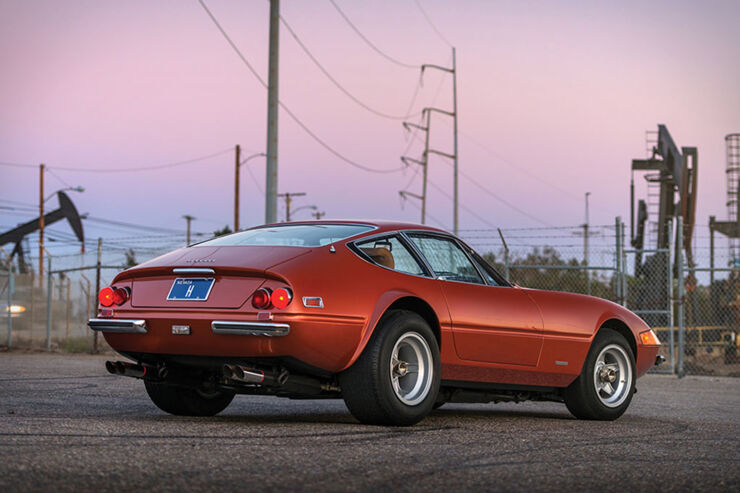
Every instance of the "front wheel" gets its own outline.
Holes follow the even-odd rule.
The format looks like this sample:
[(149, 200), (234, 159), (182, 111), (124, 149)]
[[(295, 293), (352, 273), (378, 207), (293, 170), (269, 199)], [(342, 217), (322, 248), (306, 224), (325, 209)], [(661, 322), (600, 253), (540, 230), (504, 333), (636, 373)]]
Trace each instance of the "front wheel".
[(597, 334), (590, 349), (580, 375), (564, 392), (565, 405), (573, 415), (581, 419), (604, 420), (614, 420), (621, 416), (630, 404), (635, 389), (635, 358), (629, 345), (623, 336), (613, 329), (603, 328)]
[(213, 416), (224, 410), (234, 398), (235, 393), (215, 390), (210, 391), (176, 386), (144, 380), (146, 391), (154, 404), (162, 410), (170, 414), (185, 416)]
[(343, 398), (350, 412), (360, 421), (366, 424), (408, 426), (419, 422), (431, 411), (436, 401), (440, 383), (440, 359), (438, 343), (431, 329), (424, 319), (417, 314), (409, 311), (398, 310), (386, 315), (378, 326), (363, 353), (353, 365), (339, 375)]

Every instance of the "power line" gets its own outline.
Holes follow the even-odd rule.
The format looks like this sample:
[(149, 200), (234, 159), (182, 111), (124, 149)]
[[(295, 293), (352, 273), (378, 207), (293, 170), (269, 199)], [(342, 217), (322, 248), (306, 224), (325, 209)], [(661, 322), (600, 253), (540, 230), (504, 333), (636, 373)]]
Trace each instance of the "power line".
[[(420, 112), (411, 114), (410, 110), (404, 115), (392, 115), (375, 109), (369, 106), (353, 95), (345, 88), (329, 73), (301, 40), (281, 14), (280, 20), (296, 42), (317, 67), (340, 91), (357, 104), (368, 111), (378, 116), (389, 119), (396, 120), (404, 120), (410, 117), (420, 114)], [(417, 87), (412, 98), (412, 106), (416, 98), (420, 84), (417, 84)]]
[[(383, 174), (397, 172), (404, 168), (403, 166), (392, 169), (378, 169), (369, 167), (352, 160), (337, 151), (320, 138), (305, 125), (282, 101), (278, 101), (278, 105), (286, 112), (291, 119), (319, 144), (336, 157), (348, 164), (359, 169), (370, 172)], [(200, 4), (219, 31), (249, 70), (265, 89), (267, 89), (267, 84), (245, 57), (208, 8), (203, 0), (198, 0)]]
[(448, 46), (452, 47), (452, 45), (449, 41), (434, 24), (431, 19), (423, 8), (418, 0), (413, 0), (426, 21), (442, 41), (444, 41)]
[[(493, 228), (497, 227), (496, 226), (473, 210), (469, 208), (462, 203), (460, 203), (459, 206), (473, 216), (483, 223)], [(434, 188), (441, 193), (450, 200), (455, 200), (450, 194), (445, 191), (438, 185), (432, 181), (433, 180), (428, 179), (428, 183)]]
[(334, 0), (329, 0), (331, 3), (341, 16), (358, 36), (372, 49), (387, 60), (399, 66), (407, 68), (419, 69), (421, 65), (415, 64), (410, 64), (402, 62), (392, 57), (381, 50), (366, 37), (362, 33), (350, 20), (335, 2)]
[[(206, 160), (228, 153), (233, 152), (232, 147), (207, 155), (180, 161), (173, 162), (162, 164), (128, 168), (97, 169), (91, 168), (85, 168), (61, 166), (46, 166), (45, 169), (50, 172), (52, 169), (57, 170), (75, 172), (106, 173), (121, 173), (153, 170), (169, 168)], [(0, 165), (20, 167), (28, 167), (37, 168), (38, 165), (19, 163), (0, 162)], [(63, 183), (66, 183), (57, 174), (52, 175)]]
[(141, 171), (146, 171), (169, 168), (183, 165), (206, 160), (228, 153), (233, 152), (233, 148), (229, 148), (210, 154), (190, 159), (158, 165), (152, 165), (139, 167), (129, 168), (97, 169), (68, 167), (52, 166), (51, 168), (58, 170), (77, 172), (110, 173), (134, 172)]
[(168, 232), (180, 234), (183, 231), (167, 228), (159, 227), (155, 227), (118, 221), (88, 216), (89, 217), (83, 218), (87, 221), (98, 223), (108, 224), (134, 229), (143, 229), (152, 231), (157, 232)]
[[(513, 210), (545, 226), (551, 226), (550, 224), (523, 210), (508, 201), (482, 185), (475, 179), (471, 176), (464, 172), (460, 171), (460, 174), (474, 185), (496, 200)], [(450, 167), (452, 165), (445, 160), (445, 161)]]

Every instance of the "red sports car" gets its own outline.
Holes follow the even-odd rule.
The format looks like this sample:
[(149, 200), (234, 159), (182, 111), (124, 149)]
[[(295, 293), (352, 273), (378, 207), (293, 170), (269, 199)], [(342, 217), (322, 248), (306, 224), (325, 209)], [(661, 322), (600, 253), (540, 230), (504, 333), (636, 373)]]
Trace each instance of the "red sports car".
[(143, 379), (149, 397), (161, 410), (178, 415), (214, 415), (226, 408), (236, 394), (270, 395), (297, 398), (343, 398), (352, 415), (365, 424), (412, 425), (446, 402), (489, 402), (535, 400), (562, 402), (578, 418), (612, 420), (625, 412), (635, 391), (635, 380), (659, 362), (657, 337), (641, 319), (623, 307), (605, 300), (576, 294), (526, 289), (509, 283), (476, 252), (459, 239), (442, 230), (420, 225), (371, 221), (311, 221), (262, 226), (221, 237), (175, 251), (122, 272), (99, 295), (99, 314), (88, 322), (91, 329), (103, 332), (108, 343), (118, 352), (136, 362), (106, 362), (109, 372)]

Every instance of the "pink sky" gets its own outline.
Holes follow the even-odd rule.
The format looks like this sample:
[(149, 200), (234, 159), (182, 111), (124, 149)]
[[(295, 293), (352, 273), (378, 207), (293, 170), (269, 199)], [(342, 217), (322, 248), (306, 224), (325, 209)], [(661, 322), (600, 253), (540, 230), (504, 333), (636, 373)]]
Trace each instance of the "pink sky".
[[(628, 218), (629, 160), (644, 156), (644, 132), (665, 122), (679, 146), (697, 146), (699, 151), (698, 224), (707, 224), (709, 214), (726, 218), (724, 135), (740, 131), (740, 2), (693, 2), (509, 2), (420, 0), (437, 26), (458, 49), (460, 169), (542, 222), (537, 222), (502, 205), (461, 177), (461, 203), (501, 227), (580, 224), (583, 220), (583, 193), (591, 191), (591, 223), (612, 225), (615, 214)], [(226, 43), (197, 2), (39, 1), (31, 2), (0, 0), (0, 161), (100, 169), (160, 164), (205, 155), (240, 144), (251, 153), (265, 148), (266, 93)], [(209, 231), (233, 221), (233, 156), (225, 155), (207, 161), (159, 171), (119, 174), (55, 171), (64, 182), (88, 188), (73, 198), (81, 211), (100, 217), (180, 229), (183, 214), (196, 215), (195, 230)], [(344, 155), (374, 168), (395, 168), (407, 143), (401, 124), (366, 112), (337, 90), (313, 65), (283, 27), (281, 31), (280, 97), (313, 131)], [(418, 210), (408, 203), (402, 210), (397, 193), (411, 179), (411, 171), (390, 175), (372, 174), (350, 167), (319, 146), (281, 112), (279, 155), (279, 191), (308, 193), (295, 206), (315, 204), (330, 217), (419, 220)], [(364, 103), (387, 113), (404, 114), (419, 77), (418, 71), (393, 65), (367, 48), (326, 0), (307, 2), (284, 0), (281, 14), (333, 76)], [(393, 57), (413, 64), (450, 62), (450, 48), (429, 28), (412, 0), (370, 2), (336, 1), (368, 38)], [(208, 5), (248, 59), (264, 77), (267, 72), (268, 1), (209, 1)], [(0, 198), (36, 204), (38, 170), (0, 166)], [(245, 171), (242, 183), (242, 227), (262, 223), (264, 200)], [(452, 203), (438, 191), (430, 189), (429, 213), (448, 228), (452, 228)], [(451, 194), (451, 169), (442, 158), (431, 158), (430, 178)], [(435, 116), (432, 138), (434, 148), (451, 151), (451, 126)], [(429, 72), (415, 108), (433, 103), (442, 75)], [(491, 227), (461, 209), (460, 228)], [(451, 108), (450, 84), (445, 79), (435, 105)], [(0, 225), (9, 227), (26, 218), (0, 212)], [(264, 160), (255, 159), (250, 165), (264, 187)], [(53, 176), (48, 176), (47, 191), (65, 186)], [(410, 155), (418, 157), (422, 146), (415, 144)], [(473, 143), (482, 141), (496, 156)], [(418, 177), (409, 189), (419, 192)]]

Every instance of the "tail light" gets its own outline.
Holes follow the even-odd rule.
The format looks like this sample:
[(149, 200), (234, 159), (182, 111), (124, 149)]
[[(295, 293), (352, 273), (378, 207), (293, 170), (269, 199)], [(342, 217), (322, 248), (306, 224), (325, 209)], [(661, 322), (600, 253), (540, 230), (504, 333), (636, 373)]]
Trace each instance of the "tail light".
[(114, 289), (113, 294), (113, 303), (119, 306), (126, 302), (129, 298), (130, 294), (130, 291), (128, 287), (124, 287), (122, 288), (118, 288)]
[(289, 305), (292, 300), (292, 293), (290, 289), (286, 288), (277, 288), (272, 294), (272, 303), (276, 309), (284, 309)]
[(109, 307), (113, 305), (113, 297), (114, 291), (111, 287), (107, 287), (102, 289), (99, 293), (98, 298), (101, 306), (105, 307)]
[(130, 296), (130, 289), (127, 287), (117, 288), (105, 287), (99, 293), (98, 298), (101, 306), (105, 307), (109, 307), (115, 304), (119, 306), (126, 302)]
[(254, 294), (252, 298), (252, 303), (255, 308), (260, 309), (266, 309), (270, 307), (271, 303), (271, 291), (267, 288), (259, 288)]

